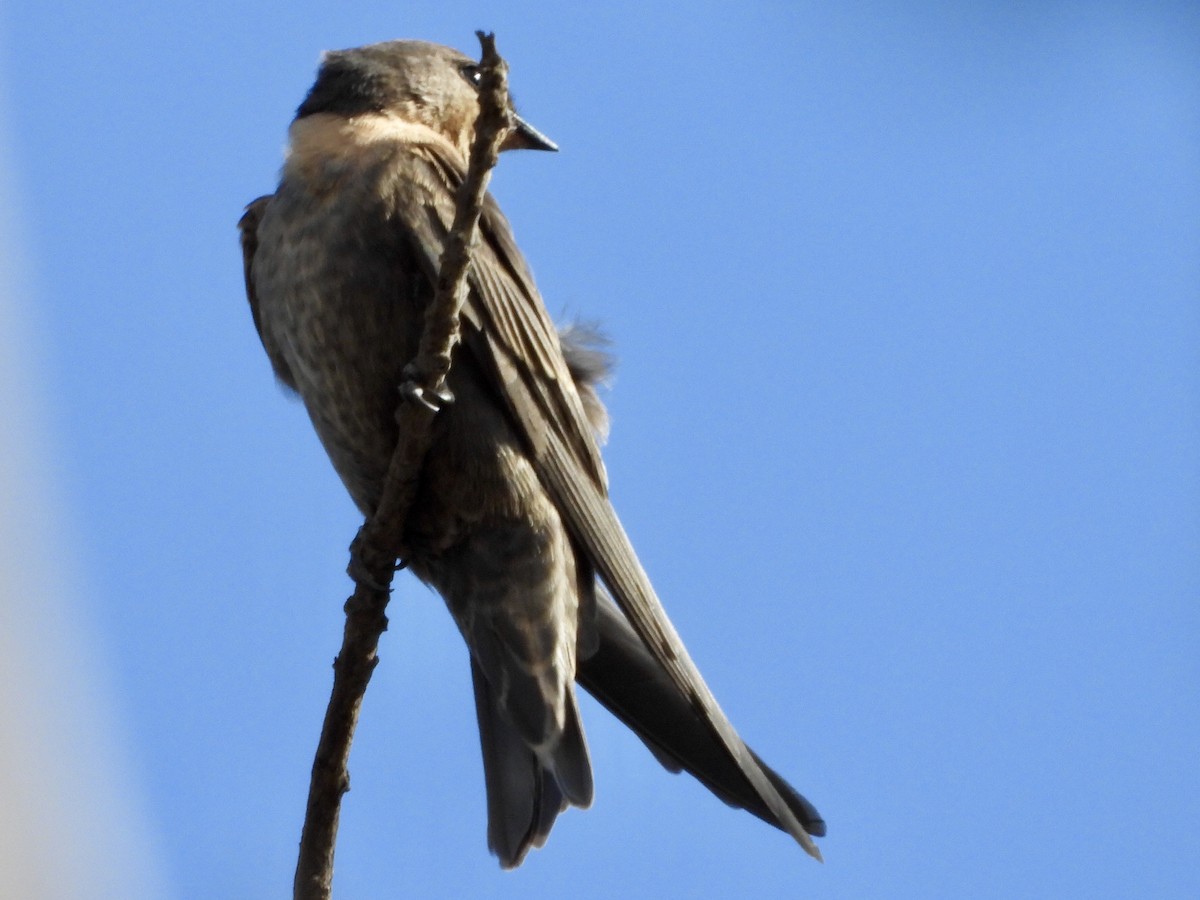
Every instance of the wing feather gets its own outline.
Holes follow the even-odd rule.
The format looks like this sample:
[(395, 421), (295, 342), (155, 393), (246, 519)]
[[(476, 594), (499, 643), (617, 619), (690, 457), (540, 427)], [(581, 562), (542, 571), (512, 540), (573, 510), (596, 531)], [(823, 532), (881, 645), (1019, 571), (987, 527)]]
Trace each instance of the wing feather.
[(264, 195), (248, 204), (238, 224), (244, 264), (245, 288), (254, 324), (277, 379), (290, 390), (297, 391), (295, 380), (283, 355), (267, 338), (263, 328), (254, 275), (255, 259), (258, 249), (258, 229), (273, 195)]
[[(546, 311), (506, 219), (489, 196), (480, 222), (481, 238), (475, 251), (470, 296), (464, 311), (464, 343), (480, 364), (492, 372), (499, 394), (526, 441), (539, 476), (579, 546), (583, 548), (642, 642), (723, 746), (778, 823), (813, 856), (821, 857), (797, 816), (734, 729), (701, 676), (672, 625), (608, 500), (603, 465), (582, 403), (563, 358), (557, 332)], [(462, 178), (461, 169), (436, 145), (415, 150), (427, 163), (431, 177), (443, 178), (445, 190), (428, 193), (428, 215), (407, 222), (434, 272), (454, 216), (453, 201)]]

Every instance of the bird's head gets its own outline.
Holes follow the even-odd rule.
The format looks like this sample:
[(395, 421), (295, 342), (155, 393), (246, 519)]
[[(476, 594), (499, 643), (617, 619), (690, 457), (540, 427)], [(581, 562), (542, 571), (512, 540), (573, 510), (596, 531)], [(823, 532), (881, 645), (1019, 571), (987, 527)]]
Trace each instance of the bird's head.
[[(376, 114), (391, 115), (429, 128), (445, 137), (467, 157), (479, 108), (478, 91), (479, 71), (477, 62), (452, 48), (420, 41), (399, 40), (325, 53), (315, 82), (297, 112), (297, 121), (322, 113), (348, 117)], [(512, 111), (514, 127), (500, 149), (558, 150), (557, 145)]]

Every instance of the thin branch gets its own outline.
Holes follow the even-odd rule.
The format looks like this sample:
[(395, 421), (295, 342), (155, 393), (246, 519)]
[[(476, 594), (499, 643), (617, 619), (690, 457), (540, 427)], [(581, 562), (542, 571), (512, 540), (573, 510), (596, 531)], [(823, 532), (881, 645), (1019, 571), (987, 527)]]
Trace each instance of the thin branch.
[(378, 642), (388, 623), (385, 613), (397, 559), (402, 557), (404, 526), (416, 492), (423, 460), (431, 441), (431, 424), (440, 406), (449, 401), (445, 386), (453, 348), (459, 340), (459, 315), (468, 294), (467, 275), (486, 189), (501, 146), (511, 127), (507, 90), (507, 64), (495, 51), (494, 35), (476, 32), (482, 46), (480, 106), (467, 174), (457, 199), (456, 217), (442, 254), (435, 298), (427, 309), (418, 357), (408, 366), (397, 412), (399, 435), (378, 506), (352, 542), (350, 571), (357, 585), (345, 605), (346, 619), (342, 648), (334, 662), (334, 683), (314, 762), (294, 884), (294, 900), (330, 900), (335, 843), (342, 795), (349, 789), (348, 754), (366, 688), (377, 661)]

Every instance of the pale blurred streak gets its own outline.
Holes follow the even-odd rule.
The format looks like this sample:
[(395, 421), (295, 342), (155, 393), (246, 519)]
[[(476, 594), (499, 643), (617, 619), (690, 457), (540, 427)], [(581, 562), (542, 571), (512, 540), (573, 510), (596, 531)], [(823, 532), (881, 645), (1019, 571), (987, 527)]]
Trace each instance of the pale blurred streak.
[(87, 584), (73, 553), (77, 531), (55, 487), (54, 448), (43, 401), (37, 321), (29, 276), (34, 269), (22, 254), (20, 206), (9, 151), (5, 97), (0, 95), (0, 799), (0, 898), (27, 900), (107, 900), (111, 898), (165, 898), (169, 895), (143, 810), (143, 791), (133, 772), (103, 650), (93, 639), (94, 609), (85, 602)]

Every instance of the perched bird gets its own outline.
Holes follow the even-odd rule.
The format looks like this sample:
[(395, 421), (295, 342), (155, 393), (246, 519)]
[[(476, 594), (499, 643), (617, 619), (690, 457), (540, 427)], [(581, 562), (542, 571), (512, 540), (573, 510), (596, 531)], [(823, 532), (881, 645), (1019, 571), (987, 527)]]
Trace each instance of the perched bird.
[[(824, 836), (826, 826), (814, 808), (745, 746), (725, 717), (676, 636), (610, 505), (598, 446), (607, 422), (595, 388), (605, 373), (605, 356), (587, 334), (556, 332), (503, 214), (489, 195), (482, 215), (458, 344), (447, 383), (454, 399), (434, 419), (433, 438), (404, 537), (410, 569), (442, 595), (469, 647), (487, 790), (488, 844), (505, 868), (518, 866), (530, 848), (543, 845), (559, 812), (593, 802), (592, 772), (574, 690), (577, 681), (634, 730), (669, 770), (688, 770), (722, 799), (788, 832), (819, 858), (809, 835)], [(395, 41), (327, 54), (292, 124), (280, 183), (274, 194), (251, 202), (240, 224), (247, 292), (255, 325), (277, 378), (301, 397), (331, 461), (360, 511), (369, 516), (377, 503), (397, 435), (396, 409), (405, 367), (415, 354), (466, 165), (478, 107), (479, 68), (469, 57), (446, 47), (415, 41)], [(503, 149), (557, 149), (516, 114)]]

